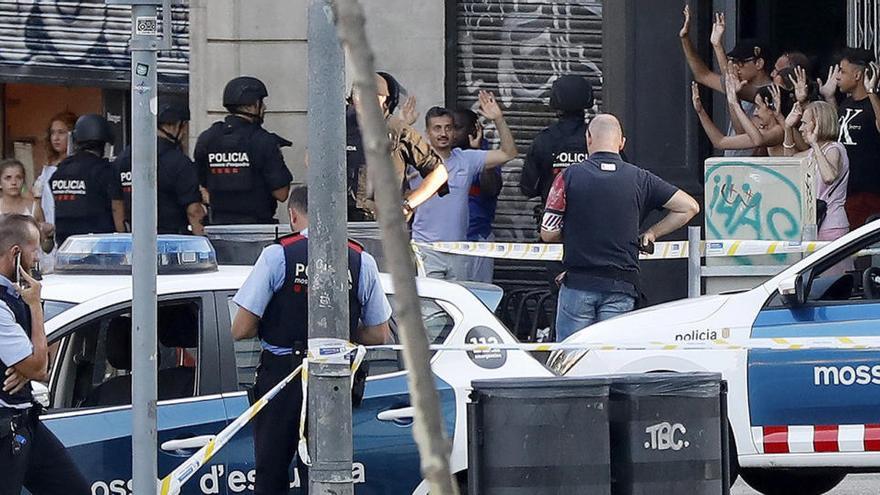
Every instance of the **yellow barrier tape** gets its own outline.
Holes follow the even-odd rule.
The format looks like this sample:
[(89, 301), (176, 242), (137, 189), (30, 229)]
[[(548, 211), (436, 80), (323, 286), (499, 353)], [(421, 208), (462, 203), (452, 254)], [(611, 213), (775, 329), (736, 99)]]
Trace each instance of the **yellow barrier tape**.
[[(419, 248), (425, 248), (445, 253), (493, 258), (544, 261), (561, 261), (563, 256), (563, 248), (561, 244), (532, 243), (478, 242), (438, 242), (429, 244), (423, 243), (413, 243), (417, 253)], [(803, 253), (810, 254), (830, 243), (826, 242), (770, 241), (731, 240), (721, 240), (717, 241), (700, 241), (700, 252), (702, 257), (725, 257), (796, 254)], [(688, 241), (655, 242), (655, 250), (653, 254), (640, 253), (640, 259), (647, 260), (670, 259), (683, 259), (688, 257)], [(868, 250), (858, 254), (877, 254)]]

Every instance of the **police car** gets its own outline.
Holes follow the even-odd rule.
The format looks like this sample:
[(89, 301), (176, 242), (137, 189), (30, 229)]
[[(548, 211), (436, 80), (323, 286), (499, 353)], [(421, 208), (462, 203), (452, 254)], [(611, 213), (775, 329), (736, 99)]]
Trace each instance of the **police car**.
[[(131, 493), (131, 324), (132, 284), (130, 275), (118, 272), (130, 266), (130, 237), (122, 235), (72, 237), (59, 252), (57, 272), (43, 280), (46, 327), (51, 350), (49, 389), (38, 385), (48, 409), (42, 420), (63, 442), (91, 484), (93, 495), (119, 495)], [(249, 273), (250, 266), (216, 266), (214, 252), (207, 240), (198, 237), (160, 236), (158, 290), (158, 458), (160, 478), (172, 470), (249, 407), (245, 386), (252, 384), (261, 346), (256, 339), (234, 342), (229, 327), (237, 307), (231, 300)], [(412, 435), (413, 413), (400, 354), (393, 351), (368, 351), (369, 373), (362, 404), (353, 411), (354, 457), (353, 474), (358, 494), (427, 494), (427, 485), (421, 478), (417, 451)], [(467, 465), (466, 402), (471, 379), (522, 376), (552, 376), (550, 372), (525, 352), (511, 351), (472, 353), (438, 350), (432, 358), (448, 434), (453, 438), (452, 468), (464, 483)], [(499, 323), (488, 306), (497, 305), (501, 289), (486, 285), (467, 287), (436, 280), (418, 279), (422, 316), (431, 343), (457, 346), (466, 343), (516, 343), (515, 338)], [(184, 486), (183, 493), (216, 494), (252, 493), (255, 476), (251, 426), (246, 427)], [(394, 297), (389, 277), (382, 275), (382, 282), (394, 307)]]
[[(569, 350), (553, 353), (548, 364), (558, 373), (576, 377), (617, 372), (698, 371), (721, 372), (729, 384), (728, 413), (734, 440), (732, 460), (738, 460), (739, 474), (753, 487), (767, 495), (796, 493), (803, 495), (824, 493), (838, 484), (848, 472), (880, 471), (880, 353), (876, 350), (820, 349), (771, 349), (765, 344), (763, 349), (651, 350)], [(844, 236), (752, 290), (739, 293), (701, 297), (652, 307), (596, 324), (570, 337), (565, 343), (633, 343), (653, 341), (691, 344), (722, 339), (745, 348), (760, 342), (808, 343), (842, 337), (880, 337), (880, 240), (880, 222), (873, 222)]]

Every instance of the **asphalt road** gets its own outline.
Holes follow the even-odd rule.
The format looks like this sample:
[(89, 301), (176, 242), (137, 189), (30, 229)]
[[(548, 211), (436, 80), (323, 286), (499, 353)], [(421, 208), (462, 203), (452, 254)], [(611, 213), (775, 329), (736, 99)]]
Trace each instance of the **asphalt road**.
[[(854, 475), (849, 475), (838, 487), (826, 493), (828, 495), (863, 495), (880, 493), (880, 474), (858, 474)], [(731, 495), (759, 495), (759, 493), (752, 489), (740, 479), (736, 484), (731, 491)]]

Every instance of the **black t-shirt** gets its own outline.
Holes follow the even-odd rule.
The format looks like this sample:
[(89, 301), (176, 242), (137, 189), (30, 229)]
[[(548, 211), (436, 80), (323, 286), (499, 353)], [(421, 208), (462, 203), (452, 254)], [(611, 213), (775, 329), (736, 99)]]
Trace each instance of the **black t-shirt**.
[(842, 102), (838, 109), (840, 127), (838, 141), (845, 145), (850, 167), (850, 178), (848, 182), (848, 193), (866, 192), (880, 194), (880, 133), (876, 127), (875, 115), (869, 97), (859, 101), (849, 98)]
[[(197, 171), (194, 164), (174, 142), (159, 137), (157, 148), (157, 220), (158, 234), (175, 234), (186, 233), (189, 222), (186, 210), (191, 203), (201, 203)], [(131, 150), (128, 146), (113, 164), (120, 178), (126, 209), (126, 219), (130, 224), (132, 215), (131, 202)]]
[(567, 273), (565, 284), (575, 289), (626, 293), (637, 297), (639, 265), (638, 256), (638, 239), (641, 220), (647, 212), (661, 208), (668, 202), (678, 189), (650, 172), (623, 161), (618, 154), (602, 152), (591, 155), (589, 161), (570, 166), (555, 180), (548, 199), (544, 219), (544, 229), (551, 230), (561, 221), (564, 249), (564, 265)]

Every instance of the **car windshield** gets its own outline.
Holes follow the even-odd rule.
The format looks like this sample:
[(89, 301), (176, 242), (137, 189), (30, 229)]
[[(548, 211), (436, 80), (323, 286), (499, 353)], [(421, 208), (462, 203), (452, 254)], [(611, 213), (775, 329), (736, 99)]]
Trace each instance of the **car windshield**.
[(45, 321), (49, 321), (56, 316), (76, 305), (75, 304), (67, 302), (44, 300), (43, 304), (44, 318)]

